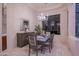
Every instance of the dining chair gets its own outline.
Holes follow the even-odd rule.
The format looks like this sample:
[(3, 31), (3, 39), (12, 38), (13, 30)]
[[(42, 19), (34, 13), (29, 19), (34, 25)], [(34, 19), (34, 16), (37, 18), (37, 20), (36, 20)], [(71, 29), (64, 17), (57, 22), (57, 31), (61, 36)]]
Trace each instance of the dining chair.
[(51, 34), (49, 39), (48, 37), (48, 41), (44, 43), (43, 44), (43, 48), (46, 47), (50, 48), (49, 49), (49, 52), (51, 52), (53, 44), (54, 34)]
[(36, 56), (38, 56), (38, 50), (41, 50), (42, 52), (42, 45), (38, 45), (37, 42), (37, 35), (34, 33), (32, 33), (28, 36), (29, 40), (29, 57), (30, 55), (31, 49), (35, 51), (36, 52)]

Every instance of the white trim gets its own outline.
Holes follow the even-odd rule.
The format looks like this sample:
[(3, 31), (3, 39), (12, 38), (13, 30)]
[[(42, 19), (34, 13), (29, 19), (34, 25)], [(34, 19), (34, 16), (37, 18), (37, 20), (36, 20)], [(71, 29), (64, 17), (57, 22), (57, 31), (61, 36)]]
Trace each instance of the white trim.
[(76, 36), (71, 36), (68, 38), (79, 41), (79, 38), (75, 37)]

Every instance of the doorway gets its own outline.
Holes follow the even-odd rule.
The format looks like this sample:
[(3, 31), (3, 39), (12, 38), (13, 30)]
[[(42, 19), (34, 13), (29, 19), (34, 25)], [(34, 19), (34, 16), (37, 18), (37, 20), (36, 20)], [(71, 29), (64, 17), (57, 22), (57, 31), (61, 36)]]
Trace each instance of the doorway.
[(6, 36), (7, 32), (7, 5), (4, 3), (2, 3), (2, 50), (3, 52), (6, 48), (7, 50), (7, 34)]

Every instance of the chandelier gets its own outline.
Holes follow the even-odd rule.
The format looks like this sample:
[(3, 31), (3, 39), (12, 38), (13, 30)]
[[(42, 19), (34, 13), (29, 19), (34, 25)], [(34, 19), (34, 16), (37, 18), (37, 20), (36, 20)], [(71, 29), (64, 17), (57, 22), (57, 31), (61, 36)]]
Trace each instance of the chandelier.
[(40, 14), (38, 17), (39, 20), (43, 21), (48, 20), (48, 15), (43, 15), (45, 14), (41, 13)]

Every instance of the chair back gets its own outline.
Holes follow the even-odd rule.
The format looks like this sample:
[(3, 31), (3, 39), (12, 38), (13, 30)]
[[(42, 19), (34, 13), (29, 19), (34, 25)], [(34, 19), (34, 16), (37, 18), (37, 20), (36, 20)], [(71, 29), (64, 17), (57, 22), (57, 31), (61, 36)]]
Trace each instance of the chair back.
[(54, 38), (54, 34), (51, 34), (50, 37), (50, 41), (52, 42)]
[(30, 33), (32, 34), (29, 34), (28, 38), (29, 36), (29, 45), (32, 46), (36, 46), (37, 45), (36, 41), (37, 39), (35, 38), (37, 38), (35, 33)]
[(54, 34), (52, 34), (51, 33), (49, 42), (52, 47), (54, 36)]

